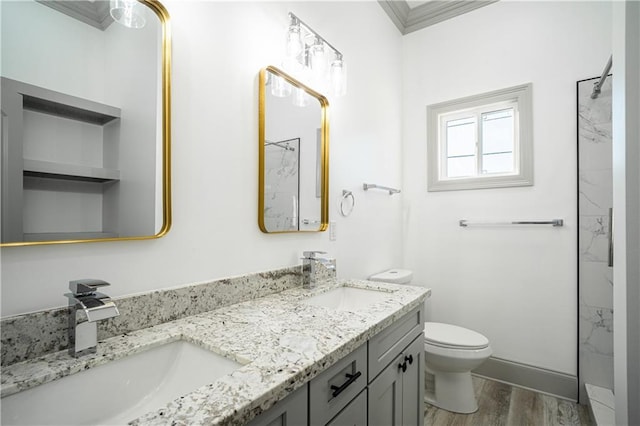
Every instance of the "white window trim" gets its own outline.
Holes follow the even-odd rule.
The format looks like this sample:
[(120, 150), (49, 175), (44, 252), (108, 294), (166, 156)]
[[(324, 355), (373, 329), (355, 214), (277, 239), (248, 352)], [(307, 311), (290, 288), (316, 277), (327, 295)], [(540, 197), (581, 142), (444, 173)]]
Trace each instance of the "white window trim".
[[(427, 106), (427, 148), (428, 178), (427, 187), (428, 191), (441, 191), (526, 186), (533, 185), (532, 83), (508, 88)], [(517, 113), (516, 125), (519, 141), (514, 150), (514, 155), (517, 160), (515, 173), (498, 175), (490, 174), (460, 178), (443, 178), (441, 171), (442, 159), (444, 155), (441, 148), (439, 138), (440, 126), (439, 115), (476, 108), (485, 105), (501, 103), (506, 101), (515, 101), (517, 105)]]

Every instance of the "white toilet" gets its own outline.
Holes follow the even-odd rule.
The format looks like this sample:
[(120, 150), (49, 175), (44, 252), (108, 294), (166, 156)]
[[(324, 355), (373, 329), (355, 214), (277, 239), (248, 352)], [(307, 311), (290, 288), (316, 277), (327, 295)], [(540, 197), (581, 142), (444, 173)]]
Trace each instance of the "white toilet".
[[(450, 411), (460, 413), (473, 413), (478, 409), (471, 378), (471, 370), (479, 366), (491, 356), (492, 350), (486, 337), (479, 333), (465, 328), (443, 323), (426, 322), (424, 330), (425, 342), (425, 401), (437, 407)], [(371, 276), (368, 280), (404, 284), (410, 283), (413, 275), (411, 270), (392, 269)]]

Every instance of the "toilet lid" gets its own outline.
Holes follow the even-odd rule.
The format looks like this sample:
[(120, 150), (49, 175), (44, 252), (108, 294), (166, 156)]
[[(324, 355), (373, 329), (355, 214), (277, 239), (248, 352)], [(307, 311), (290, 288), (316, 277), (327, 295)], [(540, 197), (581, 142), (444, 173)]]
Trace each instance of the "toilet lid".
[(414, 273), (410, 270), (402, 269), (390, 269), (377, 274), (375, 274), (369, 277), (369, 280), (373, 281), (394, 283), (401, 284), (407, 284), (411, 282)]
[(481, 334), (465, 328), (449, 324), (430, 322), (426, 322), (424, 328), (425, 342), (444, 347), (452, 348), (481, 349), (486, 348), (489, 344), (489, 340)]

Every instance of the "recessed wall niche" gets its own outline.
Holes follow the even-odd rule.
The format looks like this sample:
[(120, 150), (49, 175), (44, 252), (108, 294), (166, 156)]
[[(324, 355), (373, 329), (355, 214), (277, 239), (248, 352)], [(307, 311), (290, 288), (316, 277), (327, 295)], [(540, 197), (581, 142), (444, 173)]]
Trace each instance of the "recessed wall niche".
[[(2, 77), (3, 104), (7, 125), (7, 151), (3, 158), (18, 172), (10, 175), (5, 190), (7, 196), (3, 217), (3, 241), (36, 241), (80, 239), (119, 236), (115, 215), (109, 213), (118, 203), (120, 173), (118, 162), (121, 112), (118, 108)], [(19, 167), (20, 163), (22, 167), (21, 177)]]

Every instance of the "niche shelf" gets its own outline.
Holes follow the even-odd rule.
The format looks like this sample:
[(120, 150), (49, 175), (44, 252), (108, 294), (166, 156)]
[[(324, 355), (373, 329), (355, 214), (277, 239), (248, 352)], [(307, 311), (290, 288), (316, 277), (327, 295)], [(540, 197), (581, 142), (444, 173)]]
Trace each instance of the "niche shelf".
[(120, 179), (120, 171), (116, 169), (103, 168), (99, 168), (74, 164), (67, 164), (40, 160), (24, 159), (24, 166), (23, 170), (24, 176), (66, 180), (74, 180), (87, 182), (106, 183), (104, 182), (116, 181)]
[(24, 109), (31, 110), (99, 125), (103, 125), (115, 119), (120, 118), (120, 110), (117, 108), (45, 89), (32, 86), (30, 88), (21, 91), (29, 93), (22, 93)]
[(2, 169), (3, 186), (2, 191), (2, 243), (29, 241), (69, 240), (117, 237), (117, 220), (114, 216), (118, 205), (120, 172), (117, 166), (121, 110), (116, 107), (2, 77), (2, 114), (3, 164), (10, 164)]

